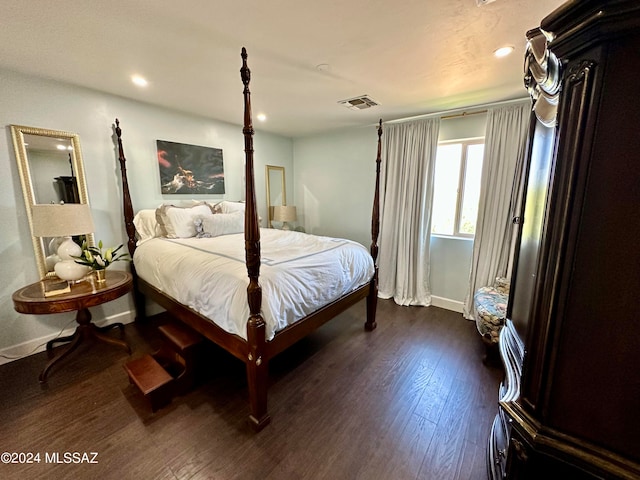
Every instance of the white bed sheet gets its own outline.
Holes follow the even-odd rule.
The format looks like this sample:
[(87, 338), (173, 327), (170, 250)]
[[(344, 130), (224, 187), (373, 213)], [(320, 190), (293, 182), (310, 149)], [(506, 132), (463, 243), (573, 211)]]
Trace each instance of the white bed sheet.
[[(271, 340), (276, 332), (368, 282), (374, 273), (373, 261), (368, 251), (361, 245), (353, 241), (271, 229), (261, 229), (261, 264), (259, 281), (262, 288), (262, 312), (266, 325), (266, 339)], [(246, 339), (246, 324), (249, 314), (246, 290), (249, 282), (245, 262), (244, 233), (210, 238), (197, 238), (177, 239), (155, 238), (138, 245), (134, 255), (135, 268), (140, 277), (155, 287), (210, 319), (226, 331)]]

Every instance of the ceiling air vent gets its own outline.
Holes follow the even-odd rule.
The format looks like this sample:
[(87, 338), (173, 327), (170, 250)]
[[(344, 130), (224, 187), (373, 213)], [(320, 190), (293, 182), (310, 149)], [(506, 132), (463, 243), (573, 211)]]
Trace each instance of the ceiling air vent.
[(378, 105), (379, 104), (366, 95), (361, 96), (350, 99), (339, 101), (338, 103), (348, 108), (356, 110), (361, 110), (370, 108)]

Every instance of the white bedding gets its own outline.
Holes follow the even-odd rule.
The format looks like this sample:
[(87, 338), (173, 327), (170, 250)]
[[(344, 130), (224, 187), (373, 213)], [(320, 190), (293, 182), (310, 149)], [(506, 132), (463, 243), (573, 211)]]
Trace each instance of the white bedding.
[[(371, 279), (374, 269), (372, 258), (367, 250), (360, 244), (347, 240), (272, 229), (261, 229), (261, 264), (259, 281), (262, 288), (262, 312), (266, 325), (266, 339), (271, 340), (276, 332), (313, 312), (319, 308), (366, 283)], [(226, 331), (246, 339), (246, 323), (249, 316), (247, 297), (248, 278), (245, 262), (244, 233), (207, 238), (189, 238), (181, 239), (153, 238), (139, 245), (134, 254), (135, 269), (140, 277), (160, 290), (210, 319)]]

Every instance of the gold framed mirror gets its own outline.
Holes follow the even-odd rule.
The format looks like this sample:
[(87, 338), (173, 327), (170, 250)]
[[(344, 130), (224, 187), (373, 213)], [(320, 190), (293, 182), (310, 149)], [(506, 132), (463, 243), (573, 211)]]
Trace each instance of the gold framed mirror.
[[(37, 267), (41, 279), (52, 274), (52, 265), (47, 266), (47, 258), (55, 253), (55, 239), (35, 236), (32, 212), (32, 207), (38, 204), (63, 203), (72, 203), (89, 204), (88, 194), (79, 137), (76, 133), (15, 125), (10, 126), (13, 143), (34, 250)], [(89, 245), (95, 245), (93, 232), (85, 236)]]
[(278, 166), (266, 165), (266, 185), (267, 207), (267, 227), (272, 229), (272, 221), (274, 217), (274, 207), (286, 205), (286, 194), (285, 171), (284, 167)]

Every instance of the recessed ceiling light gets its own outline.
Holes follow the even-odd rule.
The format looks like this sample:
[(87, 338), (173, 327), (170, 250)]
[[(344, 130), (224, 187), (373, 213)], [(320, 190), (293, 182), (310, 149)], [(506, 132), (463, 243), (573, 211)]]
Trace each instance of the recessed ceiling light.
[(259, 113), (258, 115), (257, 113), (257, 119), (261, 122), (267, 121), (266, 120), (267, 116), (263, 113)]
[(494, 51), (494, 56), (498, 58), (501, 58), (506, 56), (510, 54), (514, 51), (514, 47), (512, 46), (507, 46), (499, 48), (498, 49)]
[(132, 82), (136, 85), (141, 87), (145, 87), (148, 85), (148, 81), (143, 77), (139, 75), (133, 75), (131, 78)]

